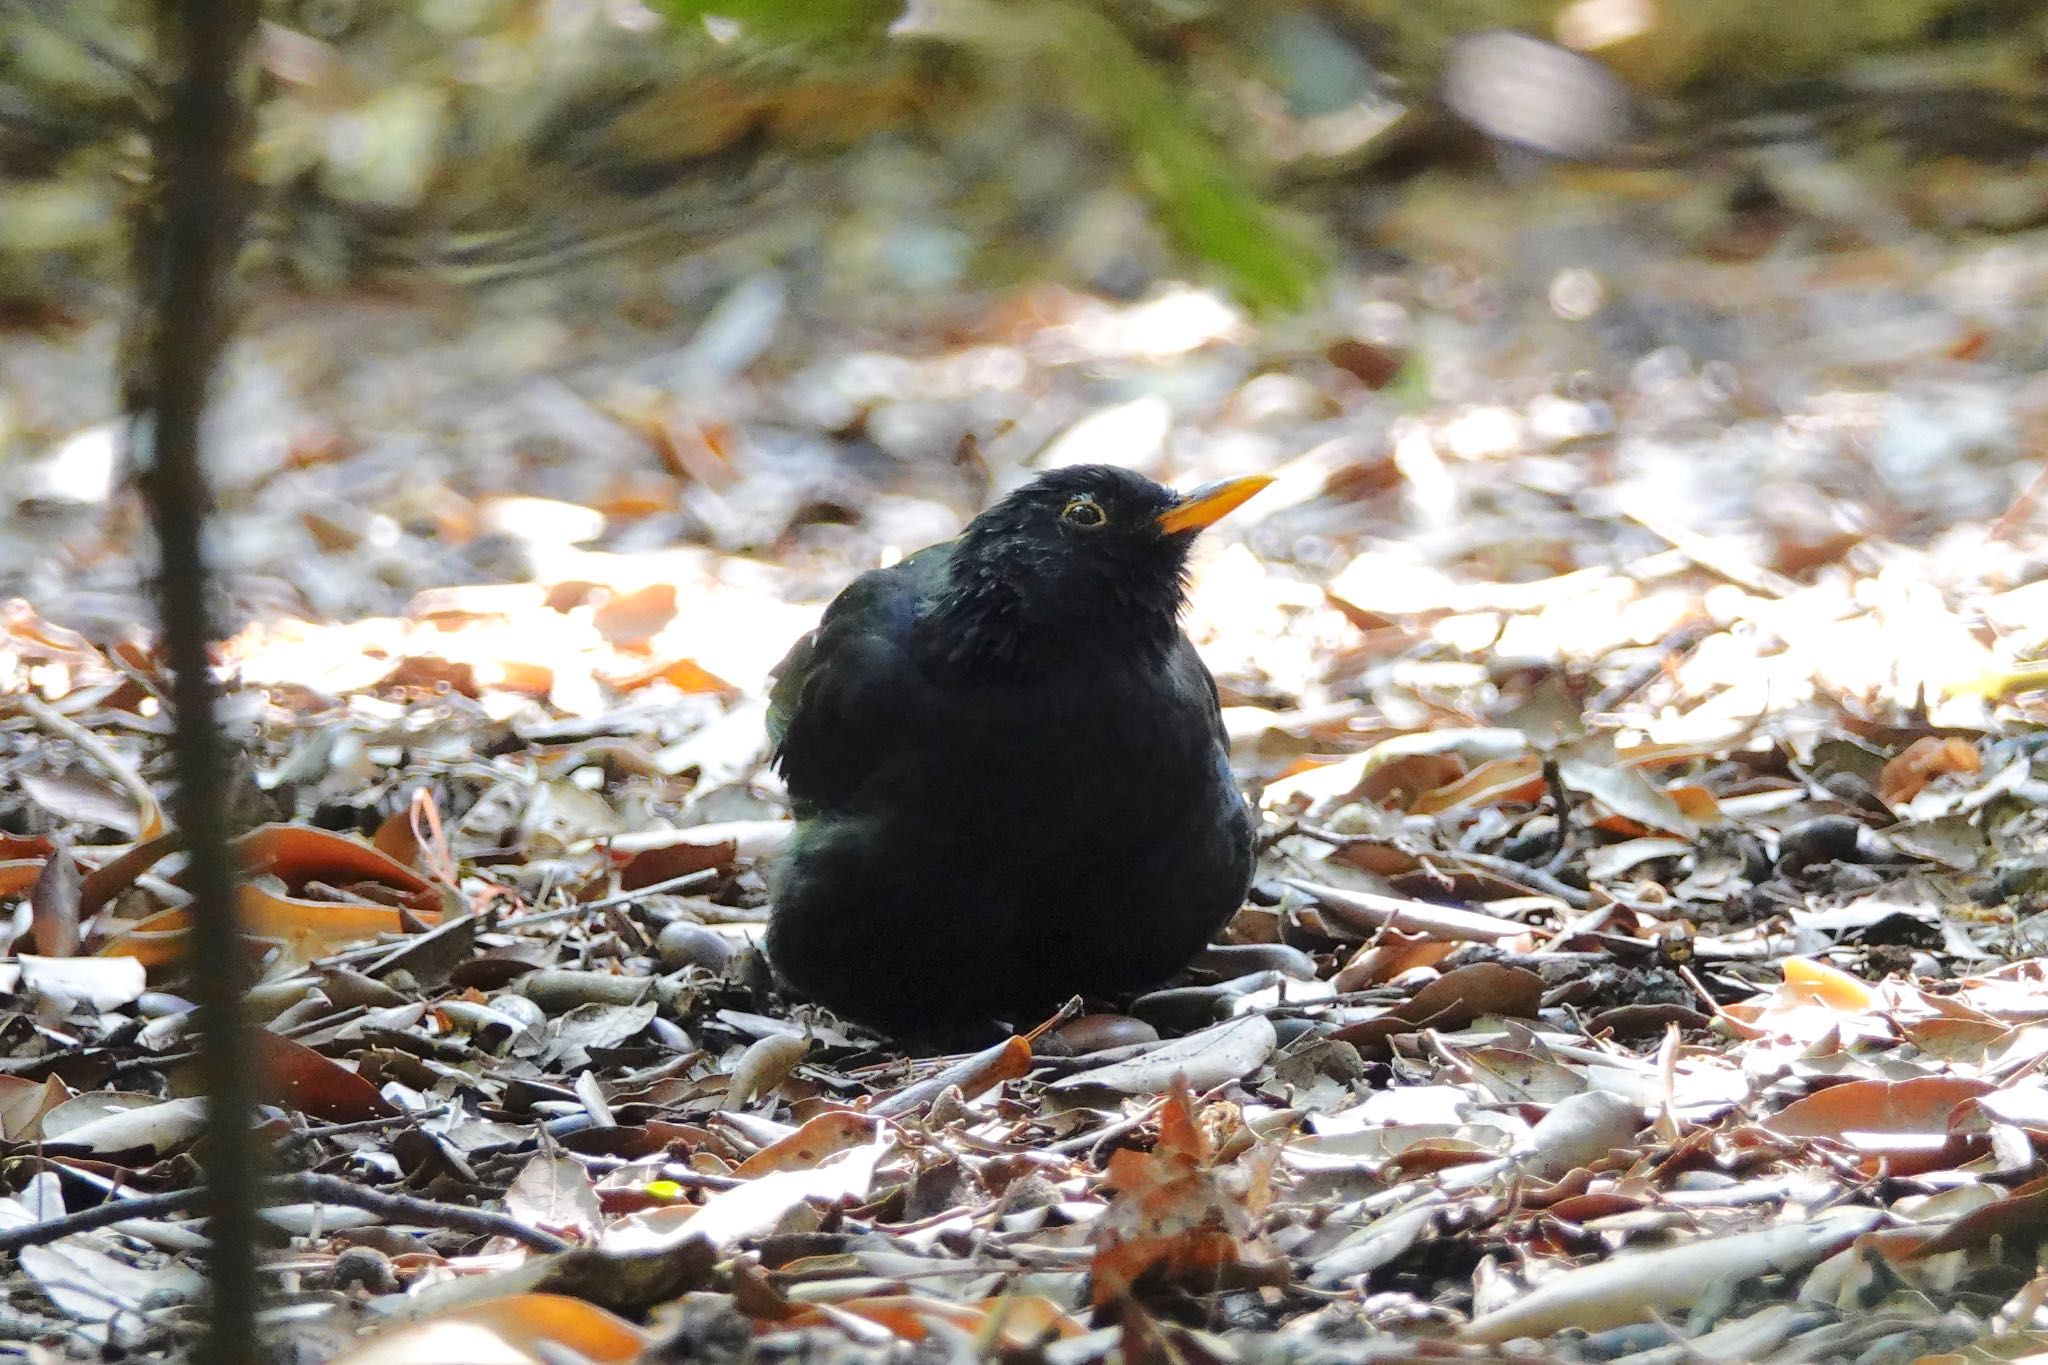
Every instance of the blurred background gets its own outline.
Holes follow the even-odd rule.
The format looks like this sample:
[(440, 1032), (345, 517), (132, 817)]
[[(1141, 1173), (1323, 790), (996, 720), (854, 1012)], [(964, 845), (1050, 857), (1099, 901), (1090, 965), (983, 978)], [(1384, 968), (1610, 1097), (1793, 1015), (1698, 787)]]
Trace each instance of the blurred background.
[[(214, 410), (219, 554), (232, 586), (232, 622), (503, 619), (516, 600), (470, 590), (512, 584), (688, 689), (750, 693), (817, 603), (858, 570), (952, 533), (991, 493), (1051, 464), (1106, 459), (1176, 481), (1262, 470), (1280, 475), (1204, 568), (1195, 623), (1235, 699), (1267, 705), (1356, 697), (1384, 663), (1424, 690), (1485, 684), (1484, 675), (1427, 668), (1479, 655), (1581, 659), (1618, 677), (1699, 615), (1713, 583), (1840, 623), (1889, 571), (1989, 594), (2032, 581), (2030, 486), (2048, 419), (2048, 11), (2031, 0), (1691, 0), (1257, 0), (730, 0), (303, 0), (264, 7), (242, 316)], [(120, 407), (131, 237), (148, 183), (145, 128), (159, 101), (145, 4), (0, 0), (0, 593), (100, 640), (144, 621)], [(1629, 581), (1520, 636), (1483, 586), (1627, 568)], [(2041, 644), (2020, 607), (2011, 626), (1971, 615), (1976, 650), (1940, 666), (1980, 671)], [(1933, 660), (1918, 644), (1911, 674), (1890, 651), (1840, 682), (1909, 698)], [(609, 694), (533, 660), (551, 706), (589, 713)]]
[[(1718, 1225), (1709, 1183), (1685, 1187), (1688, 1224), (1736, 1227), (1758, 1197), (1801, 1211), (1870, 1201), (1940, 1237), (1805, 1284), (1806, 1305), (1841, 1303), (1866, 1359), (1903, 1358), (1894, 1309), (1944, 1351), (1986, 1322), (2033, 1323), (2043, 1294), (2000, 1240), (1965, 1275), (1963, 1250), (2038, 1202), (2040, 990), (2033, 975), (1868, 990), (1842, 973), (1931, 981), (2048, 951), (2048, 473), (2048, 4), (2007, 0), (274, 0), (256, 42), (236, 323), (210, 408), (224, 725), (240, 766), (219, 804), (243, 835), (242, 917), (264, 952), (265, 1060), (294, 1113), (283, 1159), (589, 1233), (657, 1195), (629, 1151), (675, 1168), (797, 1216), (776, 1283), (843, 1271), (804, 1197), (764, 1126), (688, 1130), (668, 1121), (896, 1086), (868, 1046), (748, 984), (768, 898), (761, 872), (793, 828), (763, 732), (769, 670), (852, 576), (954, 533), (994, 495), (1053, 465), (1107, 460), (1177, 484), (1258, 472), (1276, 482), (1202, 538), (1187, 625), (1218, 679), (1234, 764), (1265, 814), (1260, 890), (1221, 959), (1134, 1006), (1147, 1033), (1264, 1011), (1321, 1031), (1255, 1088), (1403, 1146), (1296, 1186), (1248, 1136), (1228, 1150), (1317, 1297), (1248, 1276), (1210, 1326), (1292, 1323), (1265, 1356), (1443, 1325), (1466, 1277), (1498, 1308), (1512, 1269), (1656, 1232), (1641, 1172), (1742, 1179)], [(181, 979), (191, 916), (158, 798), (169, 730), (125, 410), (163, 80), (146, 0), (0, 0), (0, 892), (26, 954), (4, 982), (8, 1149), (69, 1173), (68, 1198), (188, 1183), (189, 1102), (138, 1169), (42, 1152), (163, 1091), (183, 1037)], [(886, 1271), (935, 1294), (992, 1294), (977, 1262), (1025, 1182), (985, 1158), (1048, 1139), (1081, 1171), (1154, 1111), (1074, 1135), (1084, 1106), (1014, 1086), (954, 1162), (939, 1138), (983, 1121), (949, 1089), (892, 1161), (931, 1276), (891, 1250)], [(1524, 1202), (1523, 1152), (1583, 1151), (1586, 1119), (1522, 1146), (1529, 1106), (1613, 1088), (1627, 1123), (1584, 1149), (1636, 1164), (1622, 1203)], [(54, 1253), (19, 1263), (94, 1352), (193, 1292)], [(1036, 1176), (1015, 1213), (1052, 1237), (1018, 1282), (1079, 1333), (1078, 1199)], [(1433, 1230), (1405, 1204), (1355, 1244), (1324, 1193), (1374, 1189), (1412, 1151), (1465, 1200)], [(320, 1237), (289, 1252), (291, 1331), (350, 1332), (360, 1289)], [(1203, 1194), (1167, 1219), (1215, 1272), (1211, 1236), (1256, 1220)], [(540, 965), (589, 984), (667, 972), (660, 997), (523, 993)], [(572, 1289), (635, 1314), (679, 1292), (624, 1273)], [(797, 1303), (760, 1277), (727, 1310), (783, 1332)], [(411, 1236), (387, 1229), (413, 1287), (507, 1261), (411, 1258)], [(589, 1119), (590, 1173), (530, 1130)], [(1661, 1053), (1590, 1080), (1618, 1037)], [(984, 1345), (1010, 1320), (1007, 1292), (972, 1309)], [(1652, 1146), (1630, 1148), (1641, 1102), (1662, 1113)], [(1825, 1158), (1801, 1134), (1872, 1142)], [(1726, 1276), (1689, 1321), (1724, 1319)]]

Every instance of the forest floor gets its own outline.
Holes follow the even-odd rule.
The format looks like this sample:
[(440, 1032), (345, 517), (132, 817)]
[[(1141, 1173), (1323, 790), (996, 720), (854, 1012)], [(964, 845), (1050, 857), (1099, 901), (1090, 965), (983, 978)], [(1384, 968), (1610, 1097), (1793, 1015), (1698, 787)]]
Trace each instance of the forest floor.
[[(617, 259), (489, 288), (255, 294), (216, 408), (228, 696), (250, 928), (263, 945), (261, 1064), (278, 1166), (405, 1198), (362, 1210), (315, 1183), (272, 1214), (270, 1330), (290, 1360), (395, 1363), (924, 1356), (1088, 1360), (1992, 1360), (2048, 1353), (2048, 971), (2048, 757), (2048, 521), (2034, 500), (2048, 429), (2048, 234), (1937, 237), (1889, 218), (1763, 210), (1681, 234), (1682, 184), (1631, 197), (1563, 171), (1526, 181), (1426, 177), (1403, 192), (1400, 253), (1359, 250), (1310, 317), (1267, 325), (1186, 284), (1115, 300), (1050, 286), (926, 294), (898, 309), (818, 287), (845, 260), (735, 247), (675, 262)], [(1219, 527), (1197, 567), (1187, 625), (1220, 681), (1235, 761), (1267, 833), (1255, 898), (1182, 983), (970, 1057), (919, 1057), (770, 990), (754, 958), (787, 813), (762, 733), (767, 672), (851, 575), (955, 532), (991, 495), (1052, 464), (1108, 460), (1178, 483), (1262, 471), (1278, 483)], [(14, 907), (14, 956), (0, 964), (0, 1245), (9, 1248), (0, 1358), (149, 1358), (190, 1340), (200, 1308), (189, 1210), (54, 1236), (60, 1214), (195, 1184), (196, 1104), (179, 956), (185, 902), (158, 806), (168, 774), (137, 511), (118, 488), (114, 318), (94, 311), (0, 337), (0, 402), (19, 441), (1, 550), (0, 892)]]

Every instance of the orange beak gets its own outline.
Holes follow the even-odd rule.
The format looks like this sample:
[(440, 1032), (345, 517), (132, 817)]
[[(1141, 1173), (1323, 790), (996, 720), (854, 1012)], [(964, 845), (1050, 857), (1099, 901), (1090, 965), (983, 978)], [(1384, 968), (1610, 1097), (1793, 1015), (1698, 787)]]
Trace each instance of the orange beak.
[(1167, 534), (1197, 531), (1212, 524), (1274, 482), (1272, 478), (1265, 476), (1246, 476), (1206, 485), (1180, 496), (1157, 520), (1158, 527)]

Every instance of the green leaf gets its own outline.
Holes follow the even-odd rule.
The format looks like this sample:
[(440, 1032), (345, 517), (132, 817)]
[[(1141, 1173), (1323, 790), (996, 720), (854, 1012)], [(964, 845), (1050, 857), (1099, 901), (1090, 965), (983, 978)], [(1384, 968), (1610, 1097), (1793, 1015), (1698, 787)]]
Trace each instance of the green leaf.
[(671, 17), (688, 23), (716, 17), (738, 25), (741, 45), (794, 45), (826, 52), (873, 44), (890, 35), (947, 43), (982, 61), (1028, 61), (1043, 78), (1046, 100), (1076, 112), (1128, 153), (1134, 178), (1179, 248), (1213, 267), (1242, 301), (1260, 311), (1286, 311), (1302, 307), (1328, 268), (1320, 243), (1301, 225), (1277, 211), (1259, 194), (1241, 165), (1190, 109), (1188, 96), (1098, 8), (1078, 0), (901, 0), (655, 0)]
[(1264, 312), (1300, 308), (1328, 268), (1321, 246), (1305, 229), (1277, 212), (1257, 192), (1236, 160), (1188, 109), (1186, 96), (1102, 12), (1076, 0), (916, 0), (895, 32), (955, 43), (986, 56), (1033, 60), (1065, 104), (1090, 119), (1130, 151), (1134, 175), (1178, 245), (1219, 269), (1241, 300)]
[(880, 42), (902, 10), (901, 0), (653, 0), (657, 7), (678, 21), (700, 22), (708, 18), (724, 19), (739, 25), (742, 40), (765, 44), (792, 44), (825, 48)]

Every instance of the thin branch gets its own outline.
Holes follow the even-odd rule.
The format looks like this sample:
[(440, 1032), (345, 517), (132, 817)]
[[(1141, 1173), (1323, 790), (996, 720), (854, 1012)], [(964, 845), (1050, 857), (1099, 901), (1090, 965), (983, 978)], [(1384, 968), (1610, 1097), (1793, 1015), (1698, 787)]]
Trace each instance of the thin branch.
[[(1592, 903), (1591, 893), (1569, 885), (1547, 871), (1500, 856), (1464, 850), (1433, 851), (1423, 855), (1424, 859), (1465, 866), (1485, 872), (1530, 891), (1551, 896), (1578, 910), (1588, 909)], [(1302, 824), (1296, 833), (1335, 848), (1380, 841), (1378, 835), (1352, 835)]]
[(702, 869), (597, 900), (576, 902), (549, 910), (507, 918), (504, 925), (508, 929), (526, 928), (624, 905), (658, 894), (682, 894), (707, 888), (719, 882), (723, 875), (716, 869)]
[(1993, 540), (2011, 540), (2017, 532), (2031, 517), (2036, 505), (2048, 488), (2048, 459), (2044, 459), (2042, 466), (2033, 479), (2027, 484), (1995, 522), (1987, 535)]
[[(396, 1224), (436, 1227), (478, 1235), (507, 1237), (544, 1254), (565, 1251), (572, 1245), (563, 1239), (506, 1215), (358, 1186), (338, 1177), (307, 1172), (276, 1176), (262, 1183), (262, 1191), (270, 1203), (307, 1202), (354, 1207)], [(132, 1220), (163, 1217), (180, 1211), (210, 1208), (209, 1187), (191, 1188), (126, 1199), (112, 1199), (91, 1208), (59, 1218), (0, 1230), (0, 1254), (17, 1252), (24, 1247), (51, 1243), (69, 1235), (101, 1229)], [(212, 1231), (217, 1263), (220, 1234), (217, 1226)]]
[(32, 693), (20, 693), (10, 699), (13, 705), (45, 729), (67, 740), (96, 763), (133, 800), (143, 825), (140, 838), (151, 839), (159, 832), (146, 828), (150, 815), (158, 807), (155, 795), (130, 764), (98, 735)]
[(1553, 876), (1565, 866), (1572, 857), (1571, 820), (1573, 805), (1561, 775), (1561, 767), (1556, 755), (1547, 753), (1543, 756), (1542, 769), (1544, 780), (1553, 802), (1556, 825), (1556, 847), (1540, 870)]
[(159, 7), (160, 40), (171, 74), (169, 97), (155, 140), (157, 203), (138, 244), (144, 311), (130, 396), (139, 484), (158, 543), (155, 588), (164, 652), (172, 674), (175, 823), (184, 835), (194, 912), (188, 964), (204, 1042), (202, 1068), (208, 1105), (203, 1157), (213, 1236), (207, 1330), (197, 1357), (221, 1365), (253, 1365), (257, 1358), (255, 1319), (259, 1292), (255, 1260), (259, 1153), (253, 1130), (252, 1085), (240, 1005), (250, 968), (237, 918), (235, 874), (227, 841), (228, 760), (214, 718), (215, 689), (210, 670), (210, 574), (202, 539), (210, 501), (202, 454), (202, 425), (210, 382), (228, 326), (225, 299), (244, 211), (239, 168), (249, 119), (240, 93), (256, 22), (256, 0), (174, 0)]

